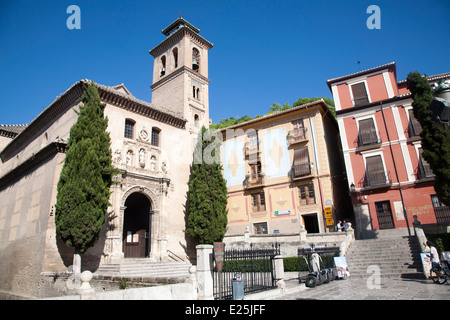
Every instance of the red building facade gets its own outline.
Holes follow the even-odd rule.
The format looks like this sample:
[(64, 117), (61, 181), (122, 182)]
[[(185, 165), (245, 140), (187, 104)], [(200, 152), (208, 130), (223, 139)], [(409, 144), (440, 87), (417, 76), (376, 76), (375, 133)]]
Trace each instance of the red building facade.
[[(406, 86), (406, 81), (397, 81), (396, 64), (392, 62), (384, 65), (349, 75), (328, 80), (327, 83), (333, 95), (349, 185), (355, 216), (355, 224), (360, 235), (375, 230), (397, 228), (405, 228), (417, 218), (422, 224), (449, 223), (448, 208), (442, 205), (437, 198), (433, 185), (435, 176), (421, 155), (422, 151), (420, 136), (421, 126), (413, 116), (411, 95)], [(440, 80), (450, 81), (450, 73), (427, 77), (431, 85), (435, 86)]]

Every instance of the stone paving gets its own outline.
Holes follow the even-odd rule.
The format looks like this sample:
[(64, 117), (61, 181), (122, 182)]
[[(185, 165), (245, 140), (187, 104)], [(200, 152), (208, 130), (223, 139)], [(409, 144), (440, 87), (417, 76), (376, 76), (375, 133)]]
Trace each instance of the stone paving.
[[(323, 284), (314, 288), (306, 288), (303, 283), (299, 284), (297, 280), (290, 280), (286, 282), (287, 293), (281, 296), (269, 298), (273, 300), (303, 300), (307, 299), (328, 300), (450, 300), (450, 284), (435, 284), (429, 279), (425, 280), (417, 279), (394, 279), (382, 278), (380, 284), (376, 285), (372, 283), (368, 284), (366, 279), (351, 279), (351, 277), (343, 280), (336, 280), (327, 284)], [(296, 285), (304, 287), (295, 288)]]

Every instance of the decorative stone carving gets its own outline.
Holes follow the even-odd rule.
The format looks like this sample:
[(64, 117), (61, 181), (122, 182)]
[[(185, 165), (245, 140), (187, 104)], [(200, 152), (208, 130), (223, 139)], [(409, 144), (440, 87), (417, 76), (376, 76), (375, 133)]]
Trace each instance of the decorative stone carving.
[(132, 166), (133, 164), (133, 152), (131, 149), (127, 151), (126, 160), (126, 165), (128, 166)]
[(144, 141), (148, 141), (149, 140), (149, 136), (147, 131), (146, 129), (142, 129), (139, 134), (139, 138)]
[(139, 164), (143, 169), (145, 166), (145, 151), (142, 147), (139, 151)]
[(113, 162), (117, 164), (120, 164), (122, 160), (122, 152), (118, 149), (116, 149), (113, 156)]

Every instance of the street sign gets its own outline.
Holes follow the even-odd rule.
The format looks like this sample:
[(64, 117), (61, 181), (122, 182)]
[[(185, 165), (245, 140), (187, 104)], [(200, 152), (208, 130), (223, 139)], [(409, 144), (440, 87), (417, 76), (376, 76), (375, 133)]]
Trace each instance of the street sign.
[(330, 207), (325, 207), (324, 209), (325, 217), (328, 218), (332, 218), (332, 208)]

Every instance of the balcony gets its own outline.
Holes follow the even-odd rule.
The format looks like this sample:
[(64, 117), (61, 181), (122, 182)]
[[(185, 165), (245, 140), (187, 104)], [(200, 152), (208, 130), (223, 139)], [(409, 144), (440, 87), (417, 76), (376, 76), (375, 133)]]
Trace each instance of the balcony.
[(259, 144), (257, 143), (253, 143), (247, 142), (244, 144), (244, 148), (245, 156), (249, 156), (254, 154), (258, 154), (259, 148)]
[(294, 145), (294, 144), (303, 142), (307, 142), (308, 140), (307, 128), (298, 128), (288, 132), (287, 137), (288, 146)]
[(379, 132), (373, 131), (360, 131), (358, 135), (358, 137), (356, 141), (357, 147), (361, 148), (370, 147), (378, 147), (382, 142), (380, 138), (379, 137)]
[(311, 167), (312, 163), (308, 162), (307, 163), (297, 164), (292, 166), (291, 172), (291, 176), (293, 180), (299, 179), (300, 178), (307, 177), (312, 175)]
[(372, 188), (385, 187), (389, 187), (392, 185), (392, 181), (391, 176), (389, 170), (387, 173), (383, 172), (375, 172), (371, 173), (371, 172), (365, 174), (365, 176), (363, 179), (360, 183), (364, 188)]
[(247, 175), (244, 181), (244, 188), (247, 189), (259, 187), (263, 186), (265, 182), (265, 177), (264, 173), (260, 172), (262, 173)]

